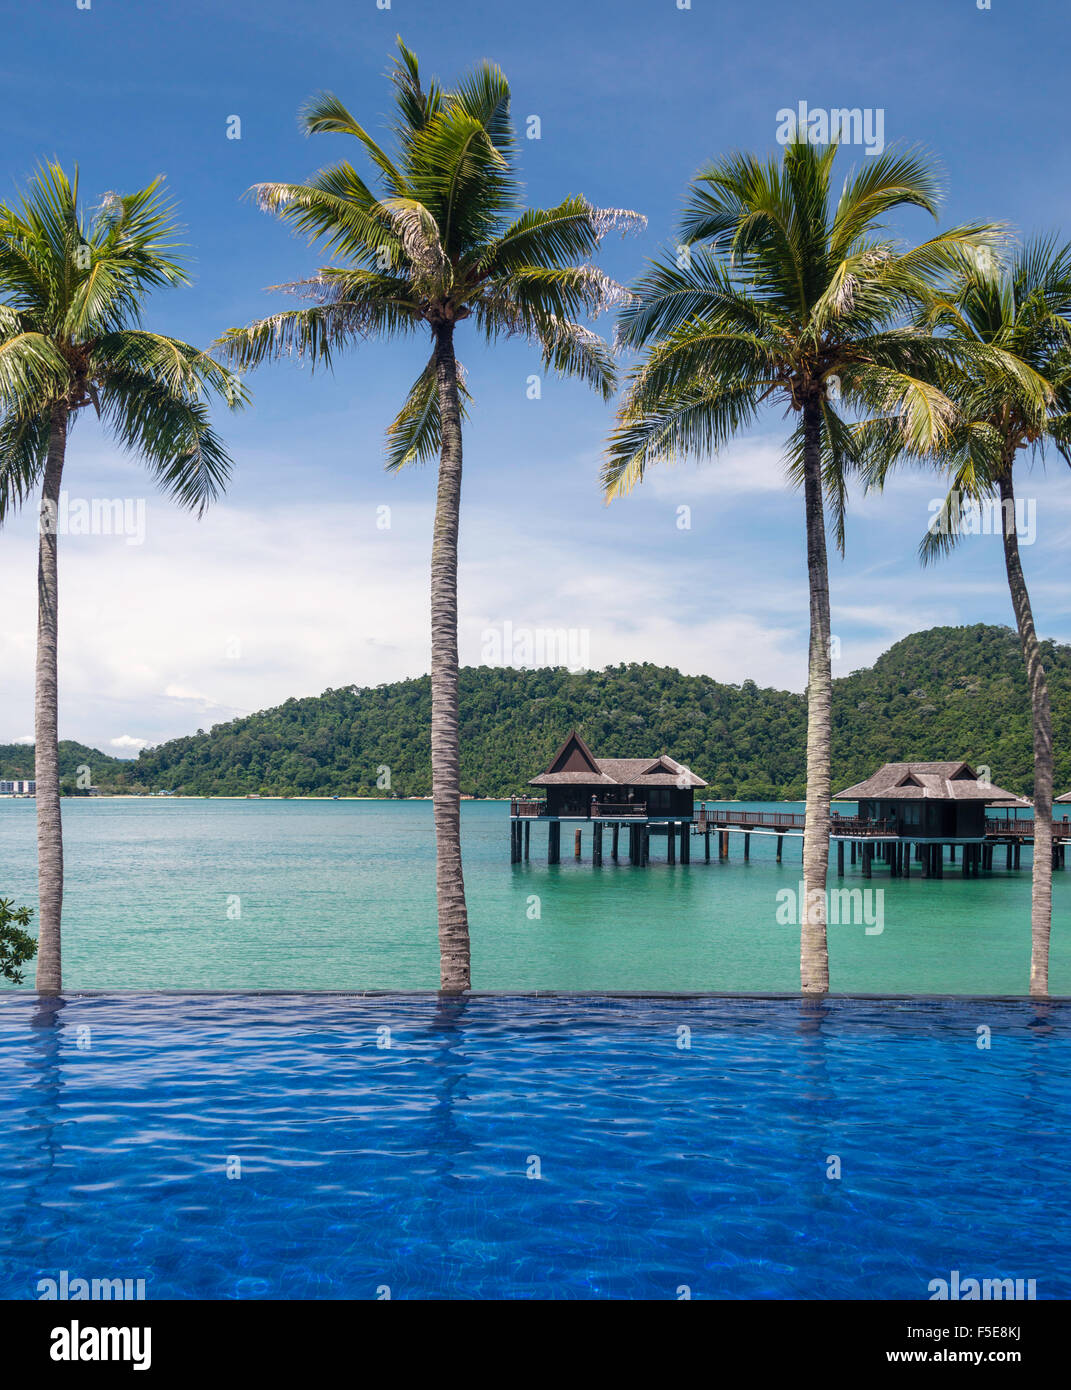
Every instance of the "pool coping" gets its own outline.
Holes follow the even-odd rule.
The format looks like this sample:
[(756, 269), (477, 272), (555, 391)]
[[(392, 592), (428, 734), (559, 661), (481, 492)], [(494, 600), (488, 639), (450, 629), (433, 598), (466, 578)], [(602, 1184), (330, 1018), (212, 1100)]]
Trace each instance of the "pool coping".
[(388, 990), (273, 988), (198, 989), (164, 988), (75, 989), (55, 995), (40, 994), (36, 989), (16, 988), (0, 990), (0, 1001), (8, 997), (67, 1001), (80, 998), (109, 997), (299, 997), (320, 998), (404, 998), (438, 1000), (443, 1002), (476, 999), (559, 999), (567, 1002), (588, 999), (787, 1001), (814, 1003), (845, 1001), (891, 1002), (974, 1001), (1034, 1004), (1040, 1006), (1071, 1003), (1071, 995), (1037, 996), (1014, 994), (910, 993), (900, 994), (849, 992), (810, 994), (796, 992), (724, 991), (492, 990), (466, 991), (463, 995), (435, 990)]

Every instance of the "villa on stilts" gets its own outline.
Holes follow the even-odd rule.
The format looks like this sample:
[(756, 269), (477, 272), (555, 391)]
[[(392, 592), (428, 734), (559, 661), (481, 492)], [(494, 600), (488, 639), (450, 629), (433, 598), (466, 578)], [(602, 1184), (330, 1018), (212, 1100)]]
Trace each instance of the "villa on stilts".
[[(994, 785), (965, 762), (898, 762), (885, 764), (868, 779), (838, 792), (833, 800), (857, 802), (857, 822), (873, 825), (877, 832), (858, 842), (848, 836), (854, 864), (859, 849), (864, 877), (869, 877), (875, 857), (888, 865), (892, 876), (910, 877), (913, 858), (923, 877), (943, 877), (946, 854), (953, 865), (959, 852), (965, 878), (993, 868), (996, 847), (1004, 845), (1007, 870), (1019, 867), (1022, 844), (1033, 843), (1034, 819), (1018, 813), (1032, 808), (1031, 801)], [(1061, 835), (1059, 821), (1054, 826), (1053, 866), (1064, 867), (1067, 830)], [(844, 874), (844, 837), (838, 840), (838, 874)], [(838, 816), (831, 821), (836, 840)]]
[[(585, 827), (591, 827), (591, 864), (602, 866), (607, 830), (611, 861), (619, 861), (621, 831), (626, 830), (628, 862), (639, 867), (648, 864), (652, 835), (666, 840), (665, 862), (689, 864), (691, 836), (702, 836), (705, 862), (711, 860), (711, 836), (717, 834), (717, 859), (729, 859), (731, 836), (742, 835), (744, 861), (749, 860), (752, 836), (776, 836), (776, 862), (780, 864), (785, 840), (802, 840), (806, 818), (801, 812), (695, 802), (695, 791), (707, 785), (687, 767), (665, 753), (652, 758), (597, 758), (575, 729), (555, 753), (546, 769), (527, 784), (544, 792), (510, 798), (511, 863), (529, 860), (531, 822), (545, 821), (548, 826), (548, 864), (561, 863), (561, 824), (574, 823), (574, 857), (581, 858)], [(887, 867), (891, 877), (943, 877), (946, 863), (958, 865), (964, 878), (992, 870), (998, 847), (1004, 848), (1006, 870), (1019, 869), (1023, 844), (1034, 845), (1032, 802), (992, 783), (966, 761), (886, 763), (870, 777), (835, 794), (833, 802), (856, 802), (854, 811), (830, 810), (829, 830), (839, 876), (844, 876), (846, 857), (869, 879), (876, 863)], [(1057, 815), (1053, 822), (1053, 867), (1064, 868), (1071, 835), (1071, 819)], [(1071, 803), (1071, 791), (1057, 801)]]
[(562, 823), (575, 823), (574, 852), (579, 859), (585, 825), (591, 825), (592, 865), (603, 864), (605, 832), (609, 831), (609, 855), (614, 862), (619, 858), (621, 830), (627, 831), (628, 862), (639, 867), (648, 864), (651, 833), (667, 837), (667, 862), (676, 862), (678, 840), (681, 863), (690, 861), (690, 835), (694, 814), (694, 789), (707, 786), (705, 782), (667, 754), (643, 758), (596, 758), (575, 729), (557, 750), (544, 772), (532, 778), (527, 785), (545, 790), (545, 796), (514, 796), (510, 800), (511, 863), (529, 859), (531, 823), (544, 820), (548, 826), (548, 864), (560, 863)]

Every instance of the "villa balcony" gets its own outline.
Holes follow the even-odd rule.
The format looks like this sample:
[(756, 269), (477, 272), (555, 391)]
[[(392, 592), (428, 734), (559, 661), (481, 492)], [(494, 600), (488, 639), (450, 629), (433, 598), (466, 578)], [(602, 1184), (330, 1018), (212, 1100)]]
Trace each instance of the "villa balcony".
[[(580, 819), (633, 820), (644, 820), (648, 818), (647, 802), (598, 802), (588, 801), (561, 805), (556, 812), (557, 818)], [(511, 797), (510, 802), (510, 818), (539, 818), (549, 816), (546, 799), (537, 798)]]

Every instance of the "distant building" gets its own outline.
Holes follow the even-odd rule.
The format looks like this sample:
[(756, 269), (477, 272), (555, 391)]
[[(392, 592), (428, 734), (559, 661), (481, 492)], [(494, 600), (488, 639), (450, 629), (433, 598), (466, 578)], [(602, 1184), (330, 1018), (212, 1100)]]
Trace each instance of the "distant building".
[(36, 792), (36, 780), (0, 780), (0, 795), (34, 796)]

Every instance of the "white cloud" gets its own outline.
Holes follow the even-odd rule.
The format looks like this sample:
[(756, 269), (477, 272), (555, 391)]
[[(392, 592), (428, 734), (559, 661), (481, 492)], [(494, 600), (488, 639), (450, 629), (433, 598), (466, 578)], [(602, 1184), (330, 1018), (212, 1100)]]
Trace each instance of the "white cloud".
[(693, 463), (661, 463), (649, 468), (641, 489), (661, 500), (687, 499), (693, 496), (731, 496), (739, 494), (778, 492), (791, 493), (786, 478), (783, 438), (761, 436), (741, 439), (726, 446), (715, 456)]
[[(242, 506), (225, 501), (200, 523), (151, 497), (145, 546), (127, 547), (120, 538), (63, 536), (60, 543), (61, 736), (127, 751), (330, 687), (372, 685), (424, 674), (429, 668), (428, 590), (433, 478), (421, 493), (410, 479), (391, 498), (390, 528), (378, 529), (376, 499)], [(462, 518), (458, 640), (463, 663), (479, 663), (485, 629), (509, 621), (516, 628), (580, 629), (587, 634), (587, 665), (651, 662), (722, 680), (801, 690), (806, 679), (807, 605), (802, 506), (782, 485), (780, 442), (760, 437), (732, 446), (723, 459), (693, 470), (654, 469), (633, 498), (610, 508), (574, 489), (564, 504), (551, 486), (487, 491), (474, 471)], [(998, 547), (979, 544), (926, 571), (916, 563), (919, 499), (931, 495), (929, 478), (900, 482), (894, 505), (850, 516), (847, 560), (830, 551), (833, 630), (842, 644), (836, 674), (863, 667), (904, 634), (935, 624), (1011, 620)], [(0, 550), (4, 603), (0, 611), (0, 733), (32, 722), (36, 576), (34, 520), (26, 514), (5, 527)], [(1062, 552), (1045, 529), (1027, 557), (1042, 632), (1060, 638), (1058, 619), (1067, 612)], [(702, 490), (689, 532), (677, 530), (673, 506), (692, 497), (675, 484), (684, 479)], [(112, 738), (115, 727), (140, 730)]]

